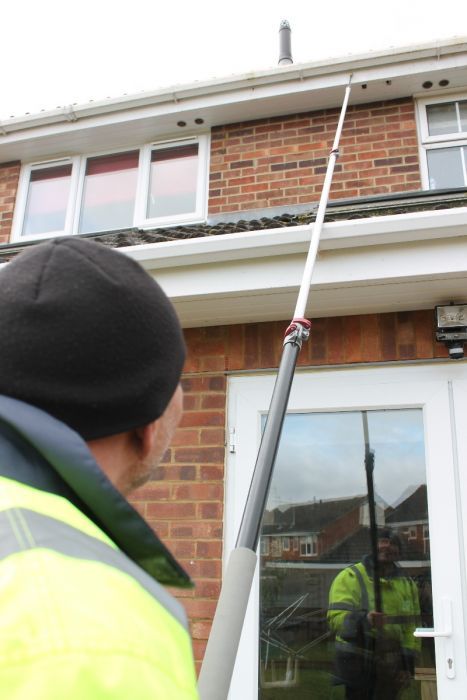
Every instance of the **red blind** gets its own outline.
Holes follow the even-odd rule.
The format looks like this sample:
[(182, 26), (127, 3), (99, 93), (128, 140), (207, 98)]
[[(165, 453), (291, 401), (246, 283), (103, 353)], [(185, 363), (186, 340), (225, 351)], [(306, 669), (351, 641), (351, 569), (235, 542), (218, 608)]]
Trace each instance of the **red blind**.
[(71, 163), (66, 165), (56, 166), (52, 166), (48, 168), (44, 168), (40, 169), (32, 170), (30, 180), (31, 182), (44, 180), (58, 178), (66, 177), (71, 175), (72, 167)]
[(134, 151), (132, 152), (120, 153), (92, 158), (88, 158), (86, 166), (86, 175), (93, 175), (118, 171), (129, 169), (134, 169), (138, 167), (139, 151)]
[(191, 144), (188, 145), (176, 147), (157, 149), (153, 150), (151, 156), (151, 162), (163, 161), (185, 157), (196, 156), (198, 153), (198, 144)]

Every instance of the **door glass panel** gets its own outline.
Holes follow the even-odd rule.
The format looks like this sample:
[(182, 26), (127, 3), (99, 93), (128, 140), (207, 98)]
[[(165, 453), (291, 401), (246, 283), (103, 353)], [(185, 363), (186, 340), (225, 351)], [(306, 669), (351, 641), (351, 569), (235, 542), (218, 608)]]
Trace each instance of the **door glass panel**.
[[(415, 627), (432, 627), (430, 548), (422, 412), (420, 408), (384, 411), (287, 414), (261, 533), (259, 656), (260, 660), (258, 697), (262, 700), (321, 700), (352, 698), (359, 700), (417, 700), (437, 698), (433, 641), (413, 637)], [(376, 573), (372, 553), (378, 551)]]

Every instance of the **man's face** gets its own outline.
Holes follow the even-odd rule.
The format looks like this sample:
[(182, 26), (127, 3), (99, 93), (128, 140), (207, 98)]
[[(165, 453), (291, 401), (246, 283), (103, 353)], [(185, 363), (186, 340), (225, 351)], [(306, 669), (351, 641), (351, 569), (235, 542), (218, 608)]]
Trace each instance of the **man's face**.
[(129, 492), (143, 485), (150, 477), (152, 471), (158, 466), (168, 447), (180, 420), (183, 408), (183, 391), (180, 384), (179, 384), (163, 415), (155, 422), (155, 429), (153, 445), (149, 453), (134, 466), (130, 478)]
[(400, 552), (397, 544), (389, 538), (383, 537), (378, 539), (378, 560), (382, 563), (391, 563), (397, 560), (399, 557)]
[(154, 469), (158, 465), (165, 453), (180, 421), (183, 409), (183, 391), (181, 385), (179, 384), (163, 415), (157, 420), (158, 428), (155, 438), (153, 449), (149, 455), (150, 469)]

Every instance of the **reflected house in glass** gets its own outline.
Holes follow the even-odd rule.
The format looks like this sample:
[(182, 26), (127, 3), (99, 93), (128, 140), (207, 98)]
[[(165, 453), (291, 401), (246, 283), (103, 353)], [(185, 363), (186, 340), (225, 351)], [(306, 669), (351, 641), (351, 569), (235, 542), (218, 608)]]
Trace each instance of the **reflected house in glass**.
[(397, 533), (403, 542), (405, 558), (410, 560), (419, 559), (429, 559), (430, 554), (427, 497), (427, 488), (425, 484), (419, 486), (398, 505), (387, 514), (386, 521), (388, 525)]
[[(295, 504), (285, 509), (277, 508), (272, 511), (266, 511), (263, 521), (261, 550), (264, 561), (279, 559), (283, 561), (306, 561), (312, 559), (332, 558), (333, 550), (341, 549), (368, 525), (368, 499), (365, 495), (349, 498), (342, 498), (331, 500), (321, 500), (306, 504)], [(357, 550), (353, 552), (351, 546), (347, 545), (349, 552), (348, 561), (352, 561), (362, 553)], [(384, 511), (381, 505), (377, 505), (378, 522), (382, 522)]]

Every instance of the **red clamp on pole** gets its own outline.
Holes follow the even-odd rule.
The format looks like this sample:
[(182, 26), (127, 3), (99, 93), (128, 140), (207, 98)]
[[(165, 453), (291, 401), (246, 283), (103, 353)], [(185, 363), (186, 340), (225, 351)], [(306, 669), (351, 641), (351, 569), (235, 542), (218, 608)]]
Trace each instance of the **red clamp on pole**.
[(299, 317), (295, 317), (291, 322), (286, 331), (283, 344), (284, 346), (289, 343), (295, 343), (301, 350), (302, 342), (308, 340), (310, 334), (311, 322), (307, 319)]
[(299, 325), (306, 331), (308, 336), (311, 329), (311, 323), (308, 319), (302, 318), (294, 318), (288, 327), (285, 332), (285, 337), (289, 336), (289, 335), (297, 330)]

